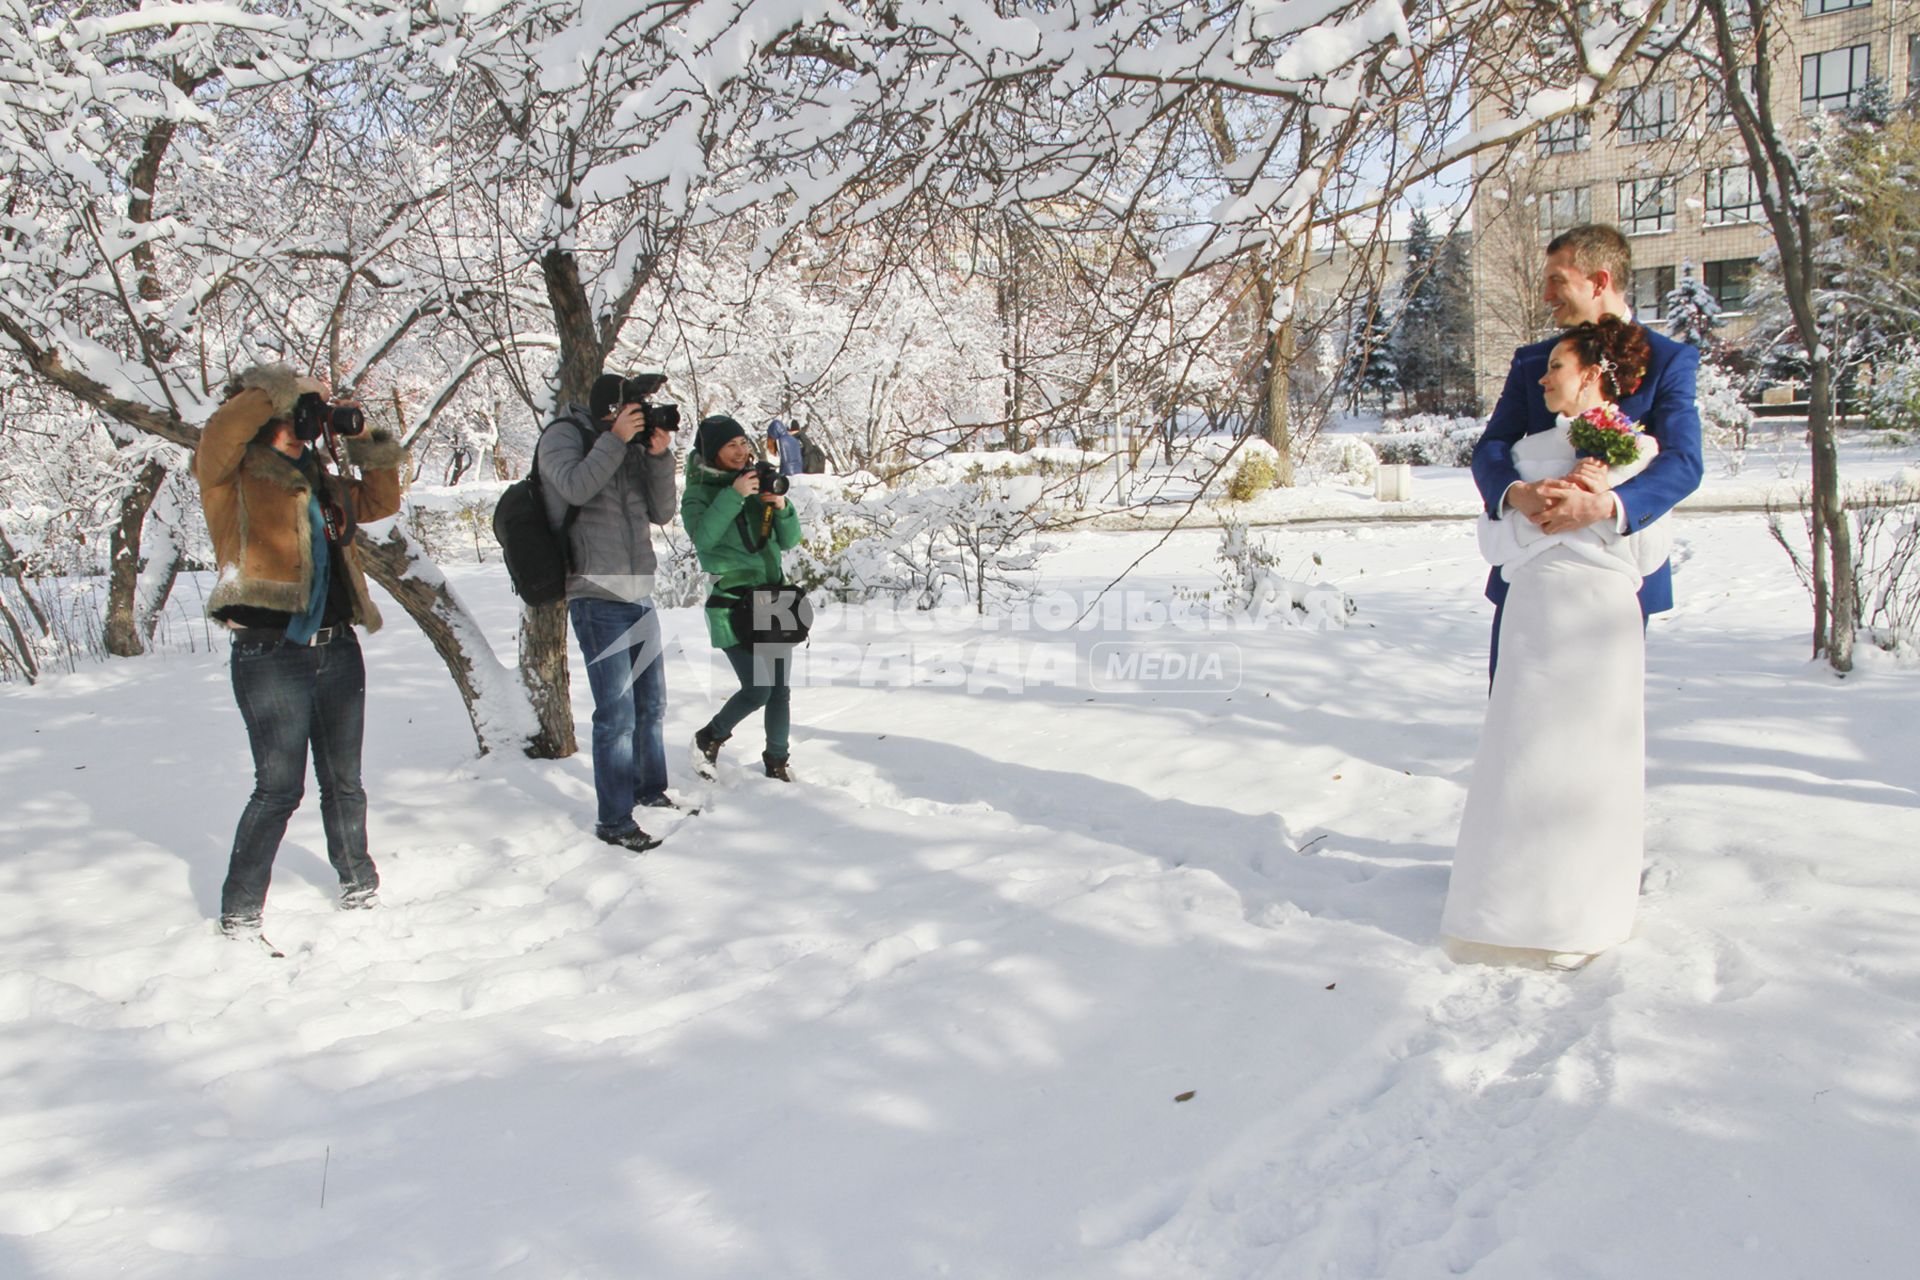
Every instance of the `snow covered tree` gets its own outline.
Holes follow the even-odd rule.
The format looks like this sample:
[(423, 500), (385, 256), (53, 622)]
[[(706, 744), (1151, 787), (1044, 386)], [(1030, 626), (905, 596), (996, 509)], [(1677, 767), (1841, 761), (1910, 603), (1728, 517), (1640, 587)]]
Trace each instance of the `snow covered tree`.
[(1681, 279), (1664, 298), (1669, 334), (1677, 340), (1691, 346), (1703, 348), (1709, 347), (1720, 322), (1720, 305), (1710, 289), (1695, 276), (1693, 262), (1682, 263)]
[(1436, 277), (1438, 245), (1424, 207), (1414, 212), (1406, 242), (1404, 269), (1391, 344), (1401, 392), (1421, 412), (1431, 411), (1439, 375), (1440, 356), (1435, 341), (1440, 325), (1440, 294)]
[[(230, 375), (258, 359), (282, 359), (359, 389), (412, 338), (414, 352), (435, 350), (433, 327), (452, 307), (407, 271), (398, 249), (421, 229), (446, 189), (405, 128), (406, 97), (385, 61), (391, 6), (373, 3), (361, 12), (318, 5), (259, 15), (224, 7), (153, 7), (97, 17), (29, 9), (23, 0), (0, 0), (9, 10), (0, 34), (0, 165), (9, 181), (9, 218), (0, 232), (0, 341), (17, 366), (112, 423), (123, 445), (143, 435), (172, 447), (129, 454), (131, 502), (116, 527), (111, 583), (118, 594), (155, 581), (133, 546), (149, 494), (164, 493), (153, 463), (178, 473)], [(403, 524), (383, 544), (361, 531), (368, 570), (430, 634), (467, 702), (483, 750), (518, 732), (515, 691), (501, 687), (491, 656), (438, 573), (407, 550)], [(117, 602), (110, 611), (121, 637), (138, 636), (140, 613)]]
[(1381, 299), (1376, 295), (1357, 305), (1351, 314), (1345, 354), (1342, 365), (1341, 384), (1354, 408), (1370, 401), (1382, 413), (1400, 389), (1394, 339), (1397, 327), (1395, 318), (1385, 310)]
[(1418, 209), (1410, 223), (1400, 300), (1392, 340), (1398, 387), (1414, 411), (1425, 413), (1451, 412), (1474, 401), (1472, 386), (1473, 343), (1471, 282), (1465, 237), (1457, 231), (1436, 237), (1425, 209)]

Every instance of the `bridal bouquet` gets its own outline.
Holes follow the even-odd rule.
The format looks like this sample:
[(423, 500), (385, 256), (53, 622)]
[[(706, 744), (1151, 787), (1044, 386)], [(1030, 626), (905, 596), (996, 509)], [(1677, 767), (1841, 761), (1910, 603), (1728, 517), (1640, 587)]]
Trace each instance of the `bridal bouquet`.
[(1643, 445), (1650, 442), (1637, 423), (1624, 415), (1615, 404), (1607, 403), (1588, 410), (1572, 420), (1569, 429), (1570, 440), (1578, 455), (1599, 459), (1611, 467), (1623, 466), (1639, 460), (1643, 452)]

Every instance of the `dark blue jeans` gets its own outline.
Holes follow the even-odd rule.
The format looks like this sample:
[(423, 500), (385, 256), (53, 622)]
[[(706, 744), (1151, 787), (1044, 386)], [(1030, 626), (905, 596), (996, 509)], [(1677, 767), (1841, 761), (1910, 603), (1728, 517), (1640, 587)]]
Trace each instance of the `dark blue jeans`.
[(666, 700), (663, 642), (658, 618), (651, 606), (577, 597), (568, 603), (569, 620), (580, 644), (594, 704), (592, 723), (592, 760), (597, 802), (596, 825), (601, 834), (612, 834), (633, 827), (633, 807), (663, 797), (668, 784), (663, 728)]
[(239, 821), (222, 892), (222, 915), (256, 919), (263, 910), (273, 863), (290, 817), (301, 802), (311, 744), (329, 858), (344, 888), (377, 888), (379, 875), (367, 851), (366, 797), (360, 776), (365, 704), (365, 675), (361, 649), (351, 629), (344, 629), (328, 644), (309, 647), (285, 643), (278, 635), (254, 636), (237, 632), (229, 659), (233, 688), (248, 734), (255, 772), (255, 787)]
[(726, 738), (740, 722), (755, 711), (765, 708), (766, 755), (785, 760), (789, 753), (791, 648), (757, 654), (750, 645), (736, 645), (722, 650), (741, 685), (713, 718), (708, 727), (715, 737)]

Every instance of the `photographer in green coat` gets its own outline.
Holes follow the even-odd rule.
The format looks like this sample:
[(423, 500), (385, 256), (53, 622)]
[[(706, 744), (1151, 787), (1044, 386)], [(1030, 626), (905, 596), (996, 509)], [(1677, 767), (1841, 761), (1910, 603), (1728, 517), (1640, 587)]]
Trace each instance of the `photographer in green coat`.
[(758, 651), (731, 625), (728, 602), (753, 588), (782, 584), (781, 552), (798, 544), (802, 535), (797, 515), (783, 493), (762, 493), (755, 446), (739, 423), (726, 415), (711, 415), (700, 422), (689, 459), (680, 515), (704, 570), (717, 578), (705, 612), (711, 642), (726, 655), (741, 686), (694, 738), (708, 776), (736, 725), (757, 710), (765, 709), (766, 748), (762, 758), (767, 775), (788, 782), (791, 646), (764, 646)]

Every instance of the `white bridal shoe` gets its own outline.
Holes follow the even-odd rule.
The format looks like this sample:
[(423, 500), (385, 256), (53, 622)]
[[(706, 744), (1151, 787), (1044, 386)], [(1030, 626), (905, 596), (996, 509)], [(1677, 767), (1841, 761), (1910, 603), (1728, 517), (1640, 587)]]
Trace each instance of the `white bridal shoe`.
[(1595, 959), (1595, 955), (1590, 953), (1556, 953), (1548, 956), (1545, 962), (1546, 969), (1564, 972), (1572, 972), (1582, 969)]

